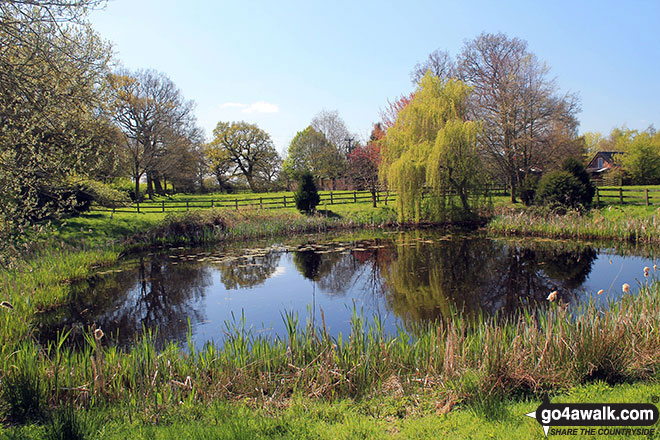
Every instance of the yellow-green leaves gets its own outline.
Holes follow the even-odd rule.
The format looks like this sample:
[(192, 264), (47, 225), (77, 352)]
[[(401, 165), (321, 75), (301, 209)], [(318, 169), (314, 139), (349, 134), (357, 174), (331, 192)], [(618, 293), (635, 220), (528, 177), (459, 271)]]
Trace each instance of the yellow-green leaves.
[(457, 80), (442, 81), (428, 73), (422, 78), (412, 101), (398, 113), (395, 125), (388, 130), (382, 150), (382, 162), (380, 175), (398, 195), (397, 201), (400, 221), (419, 221), (422, 216), (422, 194), (426, 186), (431, 188), (433, 197), (444, 198), (451, 192), (460, 198), (463, 209), (469, 210), (468, 199), (470, 190), (473, 186), (479, 173), (476, 145), (476, 135), (479, 128), (475, 122), (465, 121), (466, 104), (469, 93), (469, 87)]

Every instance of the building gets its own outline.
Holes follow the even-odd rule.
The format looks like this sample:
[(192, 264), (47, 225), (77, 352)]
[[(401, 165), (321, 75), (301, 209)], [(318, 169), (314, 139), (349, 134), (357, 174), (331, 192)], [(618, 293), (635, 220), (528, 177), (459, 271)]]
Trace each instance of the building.
[(587, 166), (586, 169), (589, 173), (593, 181), (598, 185), (614, 185), (621, 184), (620, 179), (622, 178), (621, 173), (616, 172), (619, 168), (615, 157), (624, 153), (623, 152), (613, 151), (600, 151), (602, 152), (597, 152)]

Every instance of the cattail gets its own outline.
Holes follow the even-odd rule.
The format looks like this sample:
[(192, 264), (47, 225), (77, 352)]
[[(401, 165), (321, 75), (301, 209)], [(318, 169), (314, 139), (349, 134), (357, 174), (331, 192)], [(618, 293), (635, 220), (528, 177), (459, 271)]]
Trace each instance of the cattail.
[(94, 330), (94, 338), (98, 341), (100, 341), (104, 335), (103, 331), (99, 328), (99, 329)]
[(644, 276), (647, 277), (649, 276), (650, 268), (651, 267), (644, 267)]
[(624, 283), (622, 286), (622, 291), (627, 294), (630, 293), (630, 287), (628, 283)]
[(657, 271), (658, 267), (659, 266), (655, 265), (653, 267), (654, 271)]
[(7, 301), (3, 301), (1, 302), (0, 303), (0, 307), (3, 307), (8, 309), (13, 310), (14, 307), (8, 302)]
[(597, 293), (597, 295), (602, 295), (600, 294), (604, 293), (604, 289), (600, 289)]
[(556, 299), (558, 292), (555, 290), (548, 295), (547, 300), (551, 302), (554, 302)]

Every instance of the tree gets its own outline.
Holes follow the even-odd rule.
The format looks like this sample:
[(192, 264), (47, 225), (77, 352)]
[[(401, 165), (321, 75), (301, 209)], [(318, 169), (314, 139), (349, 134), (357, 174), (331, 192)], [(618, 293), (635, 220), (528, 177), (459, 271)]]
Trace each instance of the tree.
[(656, 184), (660, 183), (660, 135), (656, 133), (652, 135), (648, 132), (643, 132), (636, 135), (627, 147), (624, 154), (617, 157), (617, 161), (622, 165), (624, 170), (630, 177), (633, 184), (643, 185)]
[(257, 168), (257, 174), (259, 179), (267, 190), (271, 189), (274, 182), (278, 179), (279, 175), (282, 170), (283, 161), (278, 152), (274, 148), (270, 153), (266, 155)]
[(213, 132), (214, 138), (211, 144), (212, 148), (217, 148), (227, 154), (228, 158), (236, 168), (236, 172), (242, 174), (246, 179), (251, 190), (257, 192), (259, 180), (259, 174), (273, 166), (272, 160), (277, 154), (269, 135), (256, 125), (241, 121), (229, 123), (225, 122), (219, 122)]
[(296, 206), (299, 211), (309, 214), (313, 212), (320, 201), (320, 197), (313, 176), (310, 172), (303, 172), (300, 177), (297, 190), (294, 195)]
[(321, 110), (312, 120), (310, 124), (315, 130), (323, 134), (328, 141), (338, 150), (344, 155), (348, 154), (356, 144), (356, 136), (351, 134), (347, 128), (344, 121), (339, 115), (338, 111), (333, 111)]
[(230, 180), (234, 175), (236, 167), (230, 156), (229, 152), (226, 149), (220, 148), (216, 145), (206, 143), (204, 153), (209, 162), (209, 166), (212, 174), (215, 176), (222, 191), (229, 191), (230, 187)]
[(511, 187), (511, 200), (515, 202), (516, 187), (533, 167), (538, 167), (550, 145), (551, 134), (558, 130), (576, 136), (577, 122), (575, 115), (578, 110), (577, 98), (569, 94), (557, 96), (555, 83), (548, 78), (549, 68), (528, 51), (526, 42), (516, 38), (510, 39), (505, 34), (483, 34), (466, 43), (459, 61), (459, 77), (472, 88), (470, 115), (472, 119), (483, 121), (484, 129), (480, 138), (480, 143), (490, 163), (494, 164), (500, 175), (508, 180)]
[(437, 49), (431, 53), (423, 63), (416, 64), (411, 74), (411, 80), (415, 86), (416, 86), (428, 70), (431, 74), (445, 81), (451, 78), (456, 78), (457, 74), (457, 69), (456, 64), (448, 52), (438, 49)]
[(296, 179), (303, 173), (309, 171), (318, 179), (325, 179), (323, 178), (335, 179), (340, 176), (344, 169), (344, 160), (340, 152), (335, 145), (328, 141), (324, 134), (316, 130), (311, 125), (302, 131), (298, 132), (291, 142), (288, 149), (287, 157), (283, 165), (284, 172), (291, 178)]
[(382, 150), (381, 176), (396, 193), (400, 221), (413, 219), (418, 222), (422, 216), (422, 194), (425, 184), (433, 188), (432, 194), (439, 203), (441, 209), (454, 199), (448, 193), (453, 192), (458, 194), (463, 210), (469, 212), (469, 195), (479, 183), (480, 170), (476, 142), (478, 127), (475, 122), (465, 120), (469, 88), (460, 81), (450, 80), (444, 83), (428, 71), (420, 82), (412, 101), (399, 112), (395, 125), (388, 130)]
[(392, 102), (388, 100), (388, 104), (386, 108), (380, 111), (380, 115), (382, 122), (382, 126), (384, 130), (386, 130), (395, 125), (397, 117), (400, 111), (407, 106), (414, 97), (414, 93), (410, 93), (409, 95), (404, 95)]
[(185, 100), (177, 87), (165, 74), (150, 70), (139, 70), (133, 73), (123, 71), (117, 74), (110, 75), (109, 79), (113, 97), (112, 103), (115, 122), (124, 134), (122, 145), (131, 163), (131, 175), (135, 182), (135, 195), (139, 199), (139, 183), (143, 175), (147, 175), (149, 196), (153, 194), (152, 181), (159, 178), (158, 163), (170, 146), (188, 135), (194, 129), (193, 102)]
[(114, 153), (115, 133), (103, 107), (104, 94), (103, 81), (109, 59), (109, 49), (84, 22), (84, 13), (97, 2), (11, 2), (0, 2), (0, 128), (0, 185), (3, 189), (0, 198), (3, 208), (0, 214), (0, 233), (14, 230), (27, 223), (58, 215), (63, 211), (74, 209), (76, 204), (75, 187), (89, 175), (94, 175), (106, 166), (112, 170), (115, 164), (108, 160)]
[(357, 146), (348, 156), (348, 165), (349, 175), (355, 187), (359, 189), (365, 189), (369, 190), (372, 196), (372, 205), (376, 208), (377, 200), (376, 194), (379, 180), (378, 175), (378, 170), (380, 162), (380, 146), (379, 142), (385, 137), (385, 133), (382, 128), (380, 123), (374, 125), (369, 142), (364, 146)]

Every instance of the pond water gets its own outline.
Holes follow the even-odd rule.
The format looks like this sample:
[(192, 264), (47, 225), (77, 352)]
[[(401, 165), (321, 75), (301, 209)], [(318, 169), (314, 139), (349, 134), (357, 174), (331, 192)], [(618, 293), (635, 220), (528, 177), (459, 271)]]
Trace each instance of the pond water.
[(644, 281), (643, 268), (655, 266), (655, 249), (618, 249), (611, 246), (570, 241), (497, 239), (431, 230), (300, 237), (291, 241), (261, 242), (246, 248), (222, 246), (212, 249), (169, 249), (136, 257), (75, 286), (75, 299), (66, 307), (44, 315), (42, 323), (42, 338), (52, 338), (57, 330), (74, 328), (74, 335), (93, 323), (116, 337), (119, 344), (130, 344), (144, 328), (157, 329), (158, 342), (174, 341), (185, 342), (189, 330), (196, 346), (201, 347), (208, 341), (223, 342), (227, 322), (242, 325), (255, 334), (286, 335), (283, 319), (284, 313), (297, 313), (302, 325), (310, 319), (318, 328), (324, 324), (329, 334), (348, 334), (354, 309), (368, 318), (379, 315), (387, 333), (397, 333), (397, 326), (407, 327), (416, 322), (451, 318), (453, 310), (473, 317), (478, 313), (505, 315), (514, 313), (523, 306), (548, 307), (547, 295), (557, 289), (559, 299), (572, 307), (591, 298), (603, 307), (620, 297), (622, 283), (628, 283), (633, 289)]

